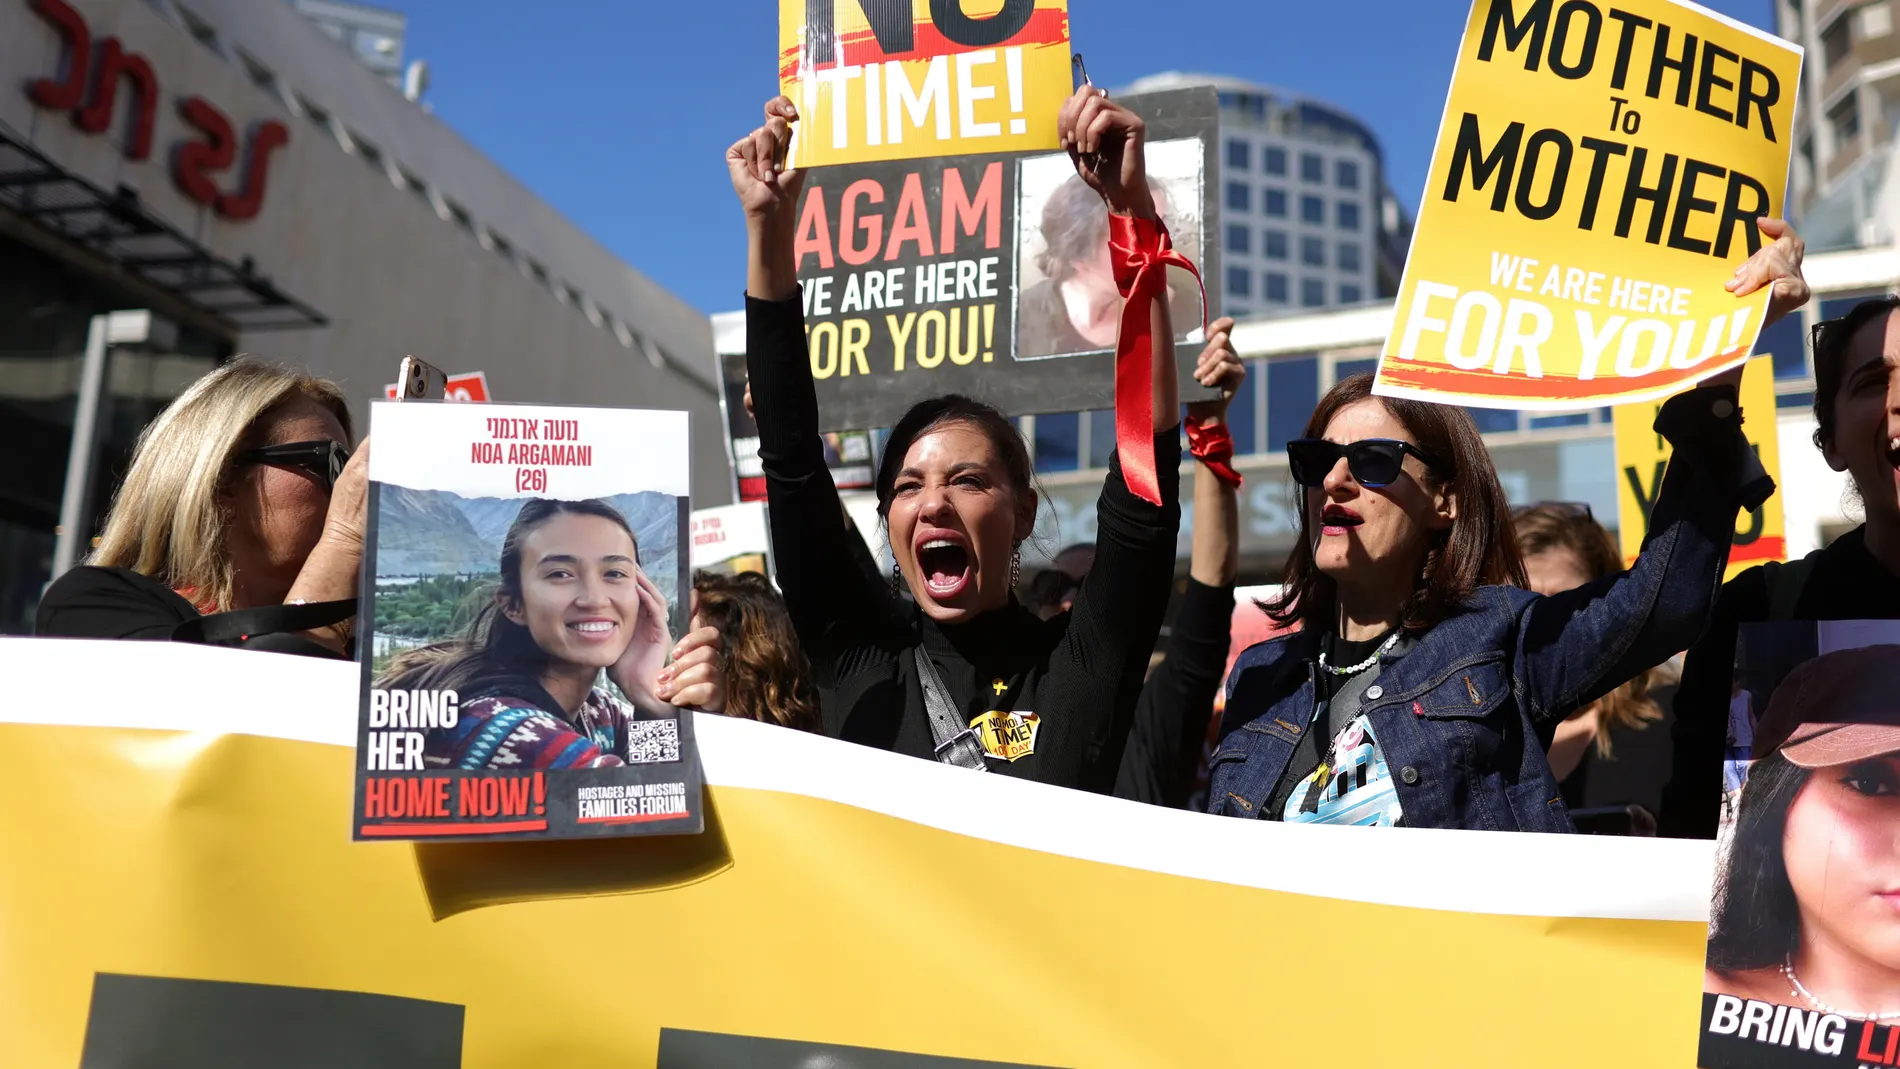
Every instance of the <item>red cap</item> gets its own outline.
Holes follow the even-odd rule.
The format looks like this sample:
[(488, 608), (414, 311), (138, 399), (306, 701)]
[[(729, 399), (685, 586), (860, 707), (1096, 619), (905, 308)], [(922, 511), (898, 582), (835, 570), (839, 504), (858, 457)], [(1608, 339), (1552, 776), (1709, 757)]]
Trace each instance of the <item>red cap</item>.
[(1849, 763), (1900, 750), (1900, 645), (1879, 645), (1827, 653), (1797, 665), (1777, 687), (1756, 729), (1753, 752), (1757, 760), (1777, 750), (1792, 764), (1808, 769)]

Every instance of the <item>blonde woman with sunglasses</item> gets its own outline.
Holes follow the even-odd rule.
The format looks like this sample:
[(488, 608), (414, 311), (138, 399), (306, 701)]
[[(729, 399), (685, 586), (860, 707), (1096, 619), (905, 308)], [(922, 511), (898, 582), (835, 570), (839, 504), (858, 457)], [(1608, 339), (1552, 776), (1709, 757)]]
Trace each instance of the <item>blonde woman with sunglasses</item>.
[(71, 637), (181, 640), (332, 657), (349, 657), (366, 508), (367, 441), (353, 451), (350, 415), (339, 387), (330, 382), (241, 356), (197, 381), (142, 432), (95, 549), (85, 564), (57, 578), (43, 597), (36, 616), (36, 634)]

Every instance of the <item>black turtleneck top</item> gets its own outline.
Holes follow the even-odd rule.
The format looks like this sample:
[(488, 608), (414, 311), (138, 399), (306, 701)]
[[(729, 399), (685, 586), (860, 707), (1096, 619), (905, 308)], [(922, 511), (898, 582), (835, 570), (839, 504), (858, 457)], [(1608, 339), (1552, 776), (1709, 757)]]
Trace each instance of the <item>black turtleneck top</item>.
[(1045, 622), (1014, 601), (962, 625), (944, 626), (931, 621), (853, 559), (838, 494), (825, 464), (799, 297), (777, 302), (747, 298), (747, 350), (778, 581), (817, 681), (825, 730), (837, 738), (929, 759), (935, 750), (912, 651), (921, 645), (942, 676), (952, 700), (968, 721), (998, 708), (1034, 718), (1032, 750), (1014, 760), (986, 757), (989, 772), (1102, 792), (1112, 789), (1151, 652), (1164, 614), (1174, 567), (1179, 523), (1180, 432), (1172, 427), (1156, 435), (1155, 456), (1163, 505), (1151, 505), (1131, 493), (1114, 458), (1098, 506), (1095, 562), (1070, 612)]

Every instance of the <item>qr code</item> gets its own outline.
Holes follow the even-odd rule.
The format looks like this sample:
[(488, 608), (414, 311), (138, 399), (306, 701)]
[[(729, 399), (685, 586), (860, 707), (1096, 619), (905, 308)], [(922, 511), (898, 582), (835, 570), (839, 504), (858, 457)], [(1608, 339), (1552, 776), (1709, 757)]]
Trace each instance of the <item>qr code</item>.
[(630, 722), (627, 726), (628, 735), (627, 760), (629, 764), (676, 762), (680, 759), (678, 723), (674, 718)]

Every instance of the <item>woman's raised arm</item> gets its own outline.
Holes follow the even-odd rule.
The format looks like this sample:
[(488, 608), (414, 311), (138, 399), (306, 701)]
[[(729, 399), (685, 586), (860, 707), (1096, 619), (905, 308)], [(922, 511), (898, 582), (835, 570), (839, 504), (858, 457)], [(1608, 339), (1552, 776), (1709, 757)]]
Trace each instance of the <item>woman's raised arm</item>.
[[(1144, 329), (1151, 354), (1148, 388), (1152, 395), (1152, 427), (1159, 432), (1179, 425), (1179, 400), (1174, 357), (1174, 335), (1165, 284), (1165, 267), (1157, 260), (1152, 267), (1155, 283), (1145, 286), (1138, 285), (1138, 263), (1158, 252), (1152, 240), (1159, 221), (1145, 171), (1145, 120), (1110, 99), (1105, 91), (1087, 84), (1066, 100), (1058, 117), (1058, 134), (1080, 177), (1103, 197), (1110, 214), (1111, 257), (1119, 286), (1132, 303), (1123, 313), (1118, 353)], [(1118, 357), (1117, 402), (1119, 411), (1123, 390), (1144, 385), (1136, 380), (1123, 381)]]
[[(1675, 449), (1654, 504), (1642, 552), (1631, 570), (1527, 605), (1518, 655), (1518, 678), (1525, 685), (1526, 710), (1534, 720), (1553, 723), (1694, 643), (1709, 623), (1721, 585), (1737, 511), (1756, 508), (1773, 492), (1774, 484), (1740, 430), (1739, 366), (1667, 401), (1659, 413), (1654, 427)], [(1765, 326), (1803, 305), (1810, 295), (1801, 270), (1804, 244), (1785, 221), (1763, 218), (1759, 227), (1773, 241), (1744, 261), (1727, 287), (1739, 299), (1771, 286)], [(1751, 414), (1772, 428), (1773, 411)]]
[(877, 631), (886, 617), (892, 600), (860, 566), (847, 545), (841, 502), (825, 460), (799, 296), (794, 236), (803, 173), (782, 166), (797, 110), (781, 95), (766, 104), (765, 123), (733, 144), (725, 153), (732, 184), (745, 216), (748, 248), (746, 303), (748, 387), (759, 435), (759, 455), (766, 483), (777, 578), (799, 636), (814, 657)]

